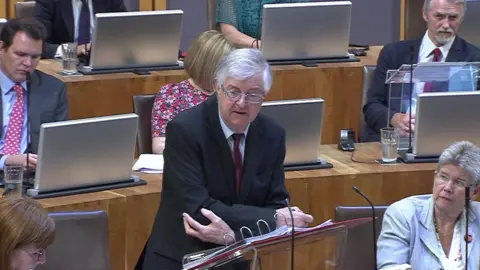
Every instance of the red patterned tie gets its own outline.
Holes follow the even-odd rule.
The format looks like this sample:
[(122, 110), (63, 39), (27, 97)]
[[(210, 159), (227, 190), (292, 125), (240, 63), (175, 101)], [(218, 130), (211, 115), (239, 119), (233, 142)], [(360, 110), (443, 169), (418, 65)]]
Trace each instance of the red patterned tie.
[(242, 156), (239, 146), (241, 140), (244, 135), (245, 134), (233, 134), (234, 145), (233, 148), (233, 159), (235, 168), (236, 184), (237, 193), (239, 192), (242, 180), (243, 165)]
[[(439, 48), (435, 48), (432, 53), (433, 53), (433, 57), (432, 62), (439, 62), (440, 58), (440, 57), (442, 54)], [(433, 90), (433, 83), (431, 82), (426, 82), (424, 86), (424, 91), (422, 92), (432, 92)]]
[(3, 155), (15, 155), (20, 153), (20, 144), (23, 126), (24, 120), (24, 101), (23, 94), (24, 88), (20, 85), (16, 84), (13, 88), (17, 95), (17, 98), (14, 104), (10, 117), (7, 128), (5, 139), (5, 143), (3, 149)]

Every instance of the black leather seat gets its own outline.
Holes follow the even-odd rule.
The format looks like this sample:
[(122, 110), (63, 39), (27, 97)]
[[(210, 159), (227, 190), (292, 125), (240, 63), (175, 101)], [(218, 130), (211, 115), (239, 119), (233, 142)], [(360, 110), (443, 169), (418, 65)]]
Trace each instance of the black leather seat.
[(149, 95), (137, 95), (133, 96), (134, 112), (138, 115), (139, 119), (138, 124), (138, 133), (137, 137), (138, 151), (139, 154), (147, 154), (152, 153), (152, 145), (151, 122), (151, 118), (152, 110), (154, 102), (156, 95), (151, 94)]
[(109, 233), (108, 222), (108, 217), (105, 211), (80, 211), (76, 212), (65, 212), (51, 213), (48, 215), (54, 219), (56, 227), (56, 238), (53, 244), (47, 248), (47, 260), (45, 264), (37, 267), (38, 269), (51, 270), (105, 270), (110, 269)]
[[(373, 234), (372, 223), (368, 222), (348, 230), (346, 245), (344, 250), (343, 265), (342, 269), (345, 270), (372, 269), (376, 269), (374, 256), (375, 256), (373, 249)], [(336, 215), (335, 217), (336, 221), (344, 221), (353, 219), (371, 217), (372, 213), (370, 206), (356, 206), (352, 207), (344, 206), (338, 206), (336, 209)], [(388, 206), (375, 206), (376, 223), (376, 238), (377, 240), (381, 231), (383, 216)]]

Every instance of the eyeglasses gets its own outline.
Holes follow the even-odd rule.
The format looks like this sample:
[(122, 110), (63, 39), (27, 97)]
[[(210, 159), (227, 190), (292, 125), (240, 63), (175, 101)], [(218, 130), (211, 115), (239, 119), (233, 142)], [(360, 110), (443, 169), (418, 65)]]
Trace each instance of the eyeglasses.
[(45, 253), (45, 249), (38, 249), (38, 250), (34, 252), (30, 252), (26, 250), (23, 250), (27, 253), (36, 261), (40, 261), (39, 260)]
[(261, 103), (264, 99), (264, 95), (256, 93), (249, 93), (245, 94), (238, 90), (225, 90), (223, 86), (221, 86), (221, 89), (232, 102), (236, 102), (241, 99), (242, 96), (245, 96), (245, 102), (250, 103), (255, 103), (253, 104)]
[(442, 181), (442, 182), (446, 184), (450, 181), (454, 181), (453, 182), (456, 188), (464, 188), (468, 186), (469, 186), (466, 182), (461, 180), (457, 179), (450, 178), (450, 177), (440, 172), (435, 172), (436, 175), (438, 179)]

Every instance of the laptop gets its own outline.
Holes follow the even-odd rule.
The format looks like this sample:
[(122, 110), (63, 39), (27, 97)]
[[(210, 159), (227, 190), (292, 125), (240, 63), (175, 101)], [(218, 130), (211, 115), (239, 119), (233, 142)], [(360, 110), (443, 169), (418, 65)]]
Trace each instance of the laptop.
[(480, 92), (473, 92), (451, 92), (423, 93), (419, 95), (417, 103), (416, 129), (414, 135), (413, 154), (418, 157), (439, 157), (442, 151), (453, 143), (459, 141), (469, 141), (480, 146), (480, 105)]
[(182, 28), (183, 10), (165, 10), (163, 11), (121, 12), (113, 13), (99, 13), (95, 14), (95, 25), (90, 53), (89, 66), (80, 67), (79, 71), (83, 73), (96, 70), (133, 70), (143, 68), (152, 68), (166, 66), (178, 66), (177, 62)]
[(44, 193), (73, 189), (83, 187), (89, 187), (114, 183), (132, 181), (131, 173), (135, 150), (138, 116), (133, 114), (127, 114), (48, 123), (41, 124), (37, 167), (35, 171), (34, 188), (27, 191), (28, 195), (35, 196)]
[(279, 4), (266, 4), (263, 6), (262, 33), (261, 38), (262, 44), (261, 49), (267, 60), (287, 60), (310, 59), (337, 58), (348, 58), (348, 50), (350, 35), (350, 29), (351, 11), (352, 3), (349, 1), (334, 1), (330, 2), (293, 3)]
[(284, 164), (285, 166), (294, 165), (314, 164), (319, 162), (319, 147), (321, 143), (321, 137), (323, 117), (323, 112), (324, 100), (319, 98), (314, 98), (310, 99), (286, 100), (264, 102), (262, 106), (261, 113), (267, 116), (275, 121), (285, 129), (286, 133), (286, 154)]

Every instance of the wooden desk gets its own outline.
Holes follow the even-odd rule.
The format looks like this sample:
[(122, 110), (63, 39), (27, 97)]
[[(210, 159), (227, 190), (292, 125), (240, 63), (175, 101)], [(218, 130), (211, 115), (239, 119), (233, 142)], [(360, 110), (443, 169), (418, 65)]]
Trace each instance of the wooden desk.
[[(272, 88), (266, 100), (277, 100), (322, 97), (325, 101), (325, 105), (323, 121), (322, 143), (325, 144), (338, 142), (340, 128), (352, 128), (358, 132), (362, 93), (363, 73), (363, 66), (367, 64), (375, 64), (378, 56), (378, 50), (373, 48), (369, 52), (369, 56), (363, 57), (361, 62), (320, 64), (317, 68), (309, 68), (298, 65), (286, 66), (273, 66), (274, 80)], [(38, 69), (54, 76), (65, 82), (67, 86), (67, 92), (70, 110), (70, 118), (75, 119), (127, 113), (133, 112), (132, 96), (143, 94), (155, 94), (160, 87), (168, 83), (178, 82), (187, 78), (187, 74), (183, 70), (163, 71), (156, 71), (148, 75), (137, 75), (133, 73), (123, 73), (99, 75), (91, 75), (75, 77), (63, 77), (57, 74), (61, 69), (61, 63), (55, 60), (41, 60)]]

